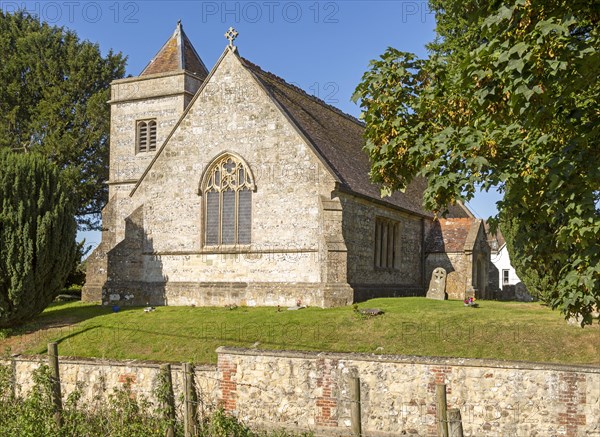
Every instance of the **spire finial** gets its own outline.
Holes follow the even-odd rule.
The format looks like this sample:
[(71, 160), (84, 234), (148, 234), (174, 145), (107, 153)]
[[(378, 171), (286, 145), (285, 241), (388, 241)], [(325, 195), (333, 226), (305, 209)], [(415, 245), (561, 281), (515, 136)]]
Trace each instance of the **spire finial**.
[(231, 26), (225, 34), (225, 36), (229, 41), (229, 47), (233, 48), (234, 47), (233, 42), (237, 37), (238, 36), (238, 32), (232, 27)]

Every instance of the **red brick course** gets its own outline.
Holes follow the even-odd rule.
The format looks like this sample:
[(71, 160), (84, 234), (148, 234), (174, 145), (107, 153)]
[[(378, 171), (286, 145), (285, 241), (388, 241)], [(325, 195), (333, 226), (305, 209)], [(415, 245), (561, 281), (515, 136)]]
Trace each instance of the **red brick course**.
[(586, 425), (586, 419), (585, 415), (580, 413), (579, 405), (586, 405), (586, 381), (585, 376), (565, 373), (559, 373), (559, 402), (564, 405), (565, 413), (558, 413), (558, 425), (565, 428), (566, 432), (565, 437), (577, 437), (579, 434), (579, 427)]
[(317, 370), (320, 376), (317, 379), (317, 387), (321, 388), (321, 395), (316, 400), (317, 412), (315, 421), (318, 426), (338, 427), (338, 423), (337, 414), (338, 402), (335, 396), (335, 387), (334, 385), (336, 377), (335, 373), (338, 365), (338, 360), (320, 358), (317, 361)]
[[(437, 435), (437, 427), (435, 419), (437, 411), (436, 404), (436, 384), (446, 384), (449, 379), (448, 375), (452, 373), (452, 367), (448, 366), (439, 365), (437, 366), (433, 366), (429, 368), (429, 375), (430, 381), (427, 386), (427, 391), (431, 394), (429, 398), (432, 402), (428, 404), (427, 413), (428, 414), (433, 416), (433, 424), (428, 425), (428, 435), (434, 436)], [(452, 390), (451, 386), (446, 386), (446, 391), (447, 395), (451, 394)], [(451, 408), (450, 402), (447, 408)]]
[(136, 374), (130, 373), (126, 374), (121, 374), (118, 379), (119, 383), (123, 384), (127, 384), (134, 385), (136, 382)]
[(231, 413), (236, 410), (237, 402), (237, 382), (234, 380), (237, 372), (237, 364), (231, 361), (230, 357), (226, 355), (219, 355), (218, 364), (218, 371), (219, 379), (218, 384), (221, 394), (219, 401), (219, 403), (226, 411)]

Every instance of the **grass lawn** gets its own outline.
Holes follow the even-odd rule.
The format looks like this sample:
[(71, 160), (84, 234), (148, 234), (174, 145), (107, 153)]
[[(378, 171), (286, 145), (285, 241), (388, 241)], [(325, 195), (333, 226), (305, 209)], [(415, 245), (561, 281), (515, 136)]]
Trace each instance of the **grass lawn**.
[(177, 362), (215, 363), (217, 346), (255, 347), (263, 349), (314, 350), (384, 354), (486, 358), (542, 362), (576, 363), (600, 365), (600, 326), (597, 322), (583, 329), (567, 325), (559, 313), (537, 303), (479, 301), (480, 308), (464, 307), (462, 301), (438, 301), (421, 298), (373, 299), (360, 304), (360, 308), (378, 308), (386, 312), (383, 316), (359, 317), (351, 307), (329, 309), (309, 308), (297, 311), (278, 310), (272, 307), (238, 308), (157, 307), (153, 312), (145, 313), (142, 308), (125, 308), (115, 314), (110, 308), (84, 303), (55, 303), (28, 324), (9, 334), (0, 332), (0, 355), (4, 352), (30, 354), (45, 353), (48, 341), (59, 341), (59, 354), (66, 356), (153, 360)]

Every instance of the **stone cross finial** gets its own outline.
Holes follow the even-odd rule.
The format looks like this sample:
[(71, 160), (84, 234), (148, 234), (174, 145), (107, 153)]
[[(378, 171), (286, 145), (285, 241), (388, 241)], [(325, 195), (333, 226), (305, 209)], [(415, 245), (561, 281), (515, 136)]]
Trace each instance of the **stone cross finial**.
[(233, 42), (237, 37), (238, 36), (238, 32), (232, 27), (231, 26), (225, 34), (225, 36), (229, 41), (229, 45), (230, 47), (234, 47)]

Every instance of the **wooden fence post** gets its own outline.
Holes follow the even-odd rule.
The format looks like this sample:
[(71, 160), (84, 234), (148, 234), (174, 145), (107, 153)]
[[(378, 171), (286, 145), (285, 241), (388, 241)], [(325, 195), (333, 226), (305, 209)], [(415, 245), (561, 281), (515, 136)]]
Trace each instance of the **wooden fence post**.
[(196, 435), (197, 417), (197, 400), (195, 388), (194, 367), (191, 363), (184, 363), (183, 367), (185, 384), (184, 391), (184, 401), (185, 409), (184, 407), (185, 437), (191, 437)]
[(56, 424), (60, 429), (62, 426), (62, 400), (59, 369), (58, 352), (58, 346), (56, 342), (48, 343), (48, 364), (51, 374), (51, 383), (52, 399), (54, 407), (54, 419)]
[(361, 410), (360, 382), (360, 378), (356, 377), (350, 377), (350, 386), (351, 410), (351, 423), (352, 433), (353, 437), (362, 437)]
[(448, 437), (447, 407), (446, 390), (446, 384), (436, 384), (436, 405), (437, 427), (439, 437)]
[(452, 408), (447, 410), (448, 416), (449, 437), (464, 437), (461, 415), (459, 408)]
[(163, 376), (165, 385), (165, 399), (163, 399), (164, 403), (164, 416), (168, 423), (166, 433), (166, 437), (175, 437), (175, 423), (176, 419), (175, 414), (175, 403), (170, 364), (164, 364), (160, 366), (160, 374)]

